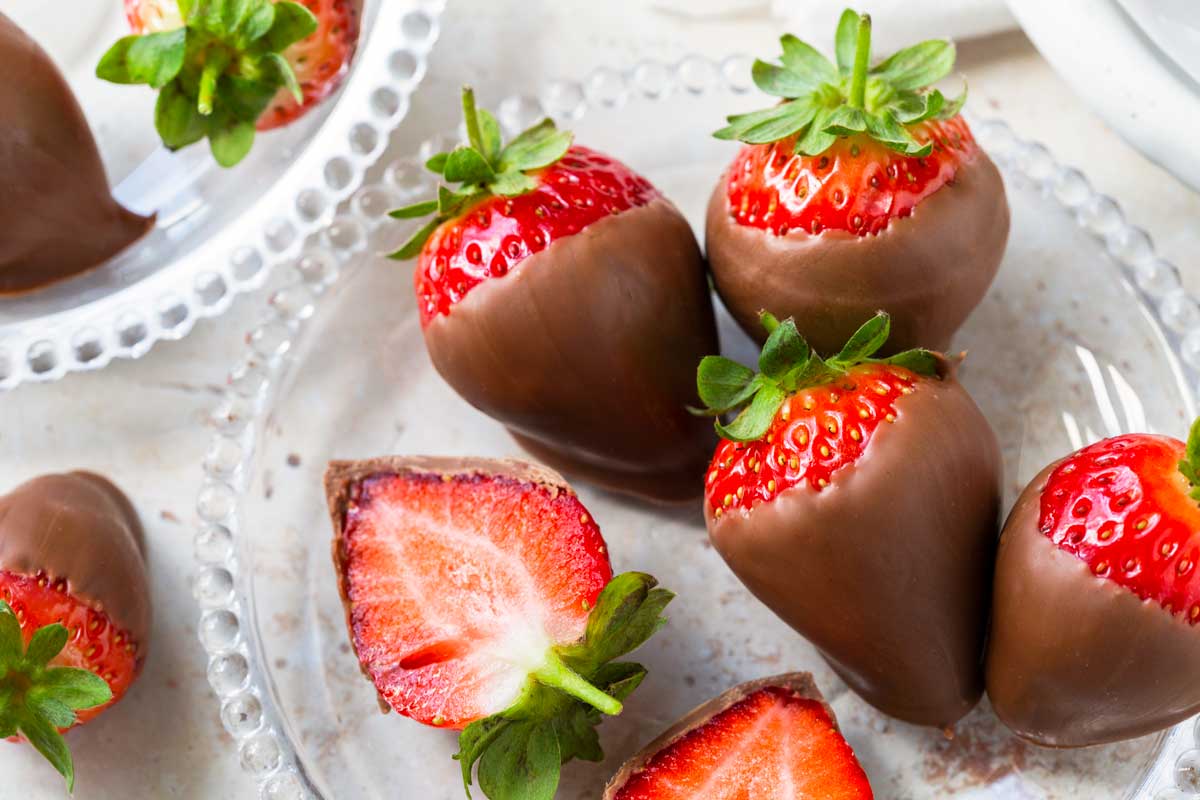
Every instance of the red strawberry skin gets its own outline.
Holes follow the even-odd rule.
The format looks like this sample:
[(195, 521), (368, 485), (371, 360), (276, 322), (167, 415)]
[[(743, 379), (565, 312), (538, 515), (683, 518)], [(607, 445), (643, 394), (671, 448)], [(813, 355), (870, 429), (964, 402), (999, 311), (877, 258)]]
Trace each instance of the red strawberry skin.
[(711, 542), (750, 591), (818, 648), (853, 690), (883, 712), (915, 724), (949, 727), (975, 706), (984, 688), (981, 661), (987, 622), (1000, 493), (1000, 454), (995, 436), (978, 408), (945, 363), (941, 377), (911, 377), (895, 366), (889, 379), (880, 379), (875, 365), (854, 369), (834, 384), (803, 390), (785, 404), (790, 419), (778, 416), (765, 440), (747, 445), (722, 442), (709, 472), (710, 487), (705, 512)]
[(151, 616), (149, 581), (142, 546), (143, 532), (135, 510), (125, 495), (106, 478), (86, 472), (38, 476), (0, 497), (0, 597), (9, 603), (20, 623), (27, 643), (37, 628), (56, 622), (66, 626), (71, 637), (53, 664), (87, 669), (107, 681), (114, 698), (103, 706), (78, 712), (77, 723), (82, 724), (121, 699), (140, 673), (148, 650)]
[[(287, 89), (281, 89), (256, 124), (257, 130), (266, 131), (289, 124), (320, 103), (338, 88), (348, 72), (357, 44), (360, 30), (359, 3), (355, 0), (296, 0), (314, 14), (318, 21), (317, 31), (312, 36), (289, 47), (284, 53), (299, 81), (303, 97), (299, 104)], [(183, 25), (176, 0), (125, 0), (126, 16), (134, 33), (142, 34), (174, 29)]]
[(749, 800), (760, 797), (778, 797), (799, 800), (870, 800), (874, 796), (865, 775), (852, 750), (838, 730), (835, 719), (807, 674), (792, 674), (752, 682), (737, 687), (698, 708), (627, 763), (609, 785), (603, 800)]
[(469, 403), (505, 425), (524, 448), (555, 469), (614, 490), (662, 502), (693, 500), (702, 492), (704, 469), (715, 443), (710, 424), (686, 411), (696, 404), (695, 364), (717, 348), (716, 327), (702, 257), (690, 227), (678, 210), (643, 179), (606, 156), (575, 146), (560, 162), (540, 173), (541, 188), (516, 198), (491, 198), (435, 231), (421, 255), (415, 278), (427, 349), (438, 372)]
[(1177, 466), (1184, 453), (1184, 443), (1167, 437), (1137, 434), (1116, 437), (1093, 444), (1047, 467), (1024, 489), (1004, 527), (996, 564), (993, 626), (987, 654), (987, 689), (997, 715), (1021, 737), (1051, 747), (1085, 746), (1135, 737), (1167, 727), (1200, 711), (1200, 682), (1192, 665), (1200, 662), (1200, 632), (1195, 628), (1197, 535), (1200, 513)]
[(414, 276), (421, 321), (425, 327), (436, 316), (445, 315), (476, 286), (490, 278), (501, 278), (519, 267), (528, 256), (543, 251), (555, 241), (579, 233), (593, 223), (660, 198), (660, 193), (645, 179), (617, 161), (588, 148), (574, 144), (562, 159), (532, 175), (539, 184), (536, 189), (515, 197), (493, 196), (473, 206), (466, 213), (440, 226), (422, 250)]
[(933, 153), (921, 158), (902, 155), (865, 136), (845, 137), (817, 157), (795, 153), (795, 136), (771, 144), (744, 146), (727, 171), (726, 190), (728, 207), (737, 224), (770, 231), (781, 237), (796, 229), (815, 235), (827, 230), (838, 230), (861, 236), (882, 233), (893, 220), (911, 216), (917, 204), (952, 181), (964, 162), (974, 159), (980, 151), (964, 119), (960, 116), (947, 120), (930, 120), (913, 128), (916, 138), (933, 142)]
[(799, 485), (819, 493), (828, 487), (836, 472), (851, 466), (864, 453), (881, 424), (896, 422), (896, 402), (903, 396), (913, 393), (921, 377), (904, 367), (865, 363), (855, 367), (833, 384), (814, 391), (799, 392), (790, 397), (763, 439), (753, 442), (720, 441), (706, 478), (705, 503), (714, 517), (735, 510), (745, 510)]
[(860, 135), (841, 139), (827, 152), (814, 157), (791, 155), (791, 140), (743, 148), (713, 191), (707, 214), (707, 253), (717, 291), (742, 328), (761, 343), (766, 337), (757, 315), (764, 308), (780, 318), (795, 317), (807, 342), (820, 353), (831, 354), (880, 308), (891, 314), (893, 329), (885, 353), (919, 347), (946, 350), (951, 337), (986, 293), (1003, 257), (1009, 226), (1009, 211), (1000, 172), (974, 141), (966, 123), (959, 117), (947, 121), (923, 123), (913, 134), (934, 141), (937, 149), (925, 160), (903, 157)]
[(519, 462), (410, 457), (333, 463), (325, 479), (335, 528), (334, 554), (352, 642), (364, 672), (377, 688), (383, 704), (424, 724), (458, 729), (511, 706), (529, 674), (551, 645), (574, 642), (583, 634), (589, 611), (612, 575), (605, 544), (594, 521), (560, 477), (546, 470)]

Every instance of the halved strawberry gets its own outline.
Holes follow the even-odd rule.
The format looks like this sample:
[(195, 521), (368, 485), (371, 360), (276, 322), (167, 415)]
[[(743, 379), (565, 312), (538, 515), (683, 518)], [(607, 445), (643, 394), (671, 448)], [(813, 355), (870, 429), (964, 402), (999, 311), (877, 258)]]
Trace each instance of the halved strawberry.
[(698, 391), (712, 414), (741, 411), (730, 424), (716, 423), (722, 437), (708, 472), (704, 510), (712, 544), (751, 591), (817, 647), (850, 686), (881, 711), (913, 723), (946, 727), (973, 708), (983, 690), (980, 662), (988, 614), (988, 578), (994, 551), (999, 495), (1000, 458), (996, 439), (982, 414), (955, 379), (952, 363), (930, 351), (912, 350), (884, 359), (874, 357), (890, 333), (888, 315), (880, 313), (866, 324), (832, 358), (824, 359), (810, 350), (791, 320), (781, 323), (764, 313), (764, 326), (771, 331), (755, 371), (722, 357), (706, 357), (698, 370)]
[(513, 763), (525, 764), (525, 779), (553, 793), (560, 764), (576, 757), (597, 761), (602, 755), (594, 728), (602, 713), (619, 714), (623, 700), (641, 681), (646, 671), (638, 664), (611, 661), (637, 647), (663, 623), (661, 612), (672, 596), (647, 575), (628, 573), (613, 578), (605, 544), (595, 522), (560, 476), (534, 465), (513, 461), (411, 457), (331, 463), (325, 479), (335, 531), (334, 554), (352, 642), (363, 669), (389, 707), (424, 724), (459, 729), (464, 779), (469, 786), (473, 764), (479, 760), (479, 784), (491, 798), (532, 797), (510, 781)]
[(966, 94), (951, 100), (931, 86), (953, 70), (956, 49), (948, 40), (924, 40), (872, 65), (870, 17), (846, 9), (837, 27), (835, 63), (790, 33), (782, 37), (780, 63), (754, 62), (754, 84), (780, 101), (770, 108), (732, 116), (715, 137), (745, 142), (711, 195), (707, 217), (707, 253), (716, 289), (739, 324), (760, 342), (767, 337), (757, 322), (760, 309), (795, 318), (813, 349), (829, 355), (878, 309), (889, 311), (894, 323), (893, 348), (929, 347), (942, 349), (984, 295), (1000, 263), (1010, 222), (1001, 174), (976, 143), (960, 111)]
[(65, 778), (69, 791), (75, 782), (72, 758), (60, 733), (88, 721), (122, 697), (140, 673), (145, 657), (150, 617), (147, 577), (141, 546), (141, 528), (129, 500), (110, 482), (88, 472), (37, 477), (0, 498), (0, 739), (17, 735), (37, 748)]
[(609, 783), (603, 800), (754, 800), (761, 797), (782, 800), (871, 800), (874, 796), (866, 776), (852, 750), (839, 731), (834, 716), (807, 673), (796, 673), (745, 683), (700, 706), (630, 760)]
[(434, 367), (470, 404), (504, 424), (521, 445), (543, 463), (611, 489), (661, 501), (691, 500), (700, 492), (702, 473), (714, 440), (708, 426), (685, 411), (696, 399), (691, 365), (717, 346), (715, 321), (702, 256), (686, 218), (647, 180), (611, 157), (573, 143), (572, 135), (546, 119), (505, 143), (497, 119), (476, 105), (472, 90), (464, 86), (462, 102), (469, 142), (430, 158), (426, 166), (445, 180), (435, 198), (391, 212), (396, 218), (432, 217), (392, 257), (417, 259), (414, 281), (424, 340)]
[(996, 569), (994, 618), (987, 659), (988, 691), (997, 714), (1022, 737), (1051, 746), (1083, 746), (1139, 736), (1163, 728), (1200, 710), (1200, 687), (1195, 670), (1183, 668), (1200, 660), (1200, 421), (1195, 422), (1187, 443), (1162, 435), (1126, 434), (1091, 444), (1045, 468), (1024, 490), (1003, 529)]
[(216, 161), (227, 168), (241, 160), (253, 146), (255, 129), (268, 130), (291, 122), (333, 92), (346, 74), (358, 40), (358, 4), (350, 0), (125, 0), (126, 15), (135, 33), (116, 42), (97, 65), (97, 77), (117, 83), (148, 85), (159, 91), (154, 124), (165, 146), (174, 150), (208, 137)]

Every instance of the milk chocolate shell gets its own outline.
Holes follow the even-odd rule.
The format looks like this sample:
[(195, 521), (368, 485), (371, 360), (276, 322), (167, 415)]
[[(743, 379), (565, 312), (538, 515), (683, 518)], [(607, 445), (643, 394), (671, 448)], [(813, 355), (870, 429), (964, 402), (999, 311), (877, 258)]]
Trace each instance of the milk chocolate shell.
[(711, 542), (750, 591), (816, 646), (847, 685), (884, 713), (914, 724), (948, 727), (974, 708), (983, 690), (982, 663), (999, 508), (1001, 461), (996, 437), (977, 406), (948, 369), (940, 380), (926, 379), (918, 390), (896, 400), (897, 421), (879, 426), (864, 454), (853, 464), (834, 474), (830, 485), (817, 493), (805, 483), (783, 491), (772, 500), (716, 516), (708, 503), (705, 512)]
[(150, 593), (144, 551), (144, 535), (136, 513), (128, 498), (108, 480), (91, 472), (76, 472), (38, 476), (0, 497), (0, 570), (31, 576), (43, 570), (51, 580), (66, 579), (69, 594), (106, 613), (115, 625), (129, 633), (139, 648), (139, 657), (144, 656), (151, 625)]
[(48, 55), (4, 14), (0, 16), (0, 164), (0, 296), (30, 291), (92, 269), (131, 245), (149, 230), (154, 221), (126, 211), (112, 199), (97, 146), (79, 105), (63, 77)]
[(631, 777), (643, 769), (650, 760), (660, 751), (717, 715), (764, 688), (777, 687), (787, 689), (801, 697), (818, 701), (824, 706), (836, 729), (837, 723), (833, 709), (826, 703), (810, 674), (797, 672), (750, 681), (736, 686), (693, 709), (627, 761), (610, 781), (606, 787), (602, 800), (612, 800)]
[(696, 405), (695, 364), (717, 348), (715, 322), (699, 249), (687, 222), (668, 200), (661, 198), (600, 220), (530, 256), (505, 277), (477, 285), (445, 315), (436, 316), (423, 331), (430, 356), (439, 373), (472, 405), (506, 425), (521, 446), (559, 471), (581, 477), (612, 489), (664, 502), (698, 497), (704, 487), (702, 477), (715, 440), (709, 422), (688, 414), (687, 405)]
[(1001, 175), (982, 149), (957, 169), (954, 179), (918, 204), (907, 218), (893, 219), (881, 233), (862, 236), (830, 229), (815, 235), (796, 229), (784, 235), (738, 224), (728, 210), (725, 176), (718, 183), (708, 204), (706, 250), (716, 289), (731, 314), (751, 337), (764, 342), (767, 336), (759, 321), (759, 311), (769, 310), (779, 318), (794, 317), (801, 332), (813, 349), (825, 355), (836, 353), (860, 325), (882, 309), (892, 316), (892, 332), (884, 354), (920, 347), (946, 351), (955, 332), (986, 293), (1001, 263), (1009, 228), (1009, 211)]
[(1041, 493), (1057, 462), (1044, 469), (1022, 492), (1003, 529), (996, 566), (993, 621), (986, 662), (988, 696), (998, 717), (1020, 737), (1044, 746), (1073, 747), (1100, 744), (1136, 737), (1167, 727), (1200, 712), (1200, 632), (1179, 616), (1168, 615), (1153, 599), (1144, 601), (1127, 588), (1093, 574), (1085, 562), (1058, 547), (1038, 529)]

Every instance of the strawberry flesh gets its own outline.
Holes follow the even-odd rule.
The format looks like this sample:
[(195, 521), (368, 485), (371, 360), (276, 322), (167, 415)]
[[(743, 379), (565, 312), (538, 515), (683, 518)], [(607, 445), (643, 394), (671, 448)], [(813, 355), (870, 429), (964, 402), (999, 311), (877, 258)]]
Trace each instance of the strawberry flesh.
[(1189, 497), (1189, 485), (1177, 468), (1186, 451), (1184, 443), (1169, 437), (1144, 434), (1130, 434), (1107, 439), (1083, 448), (1062, 461), (1050, 474), (1040, 499), (1039, 530), (1058, 546), (1086, 563), (1096, 575), (1123, 586), (1144, 600), (1154, 600), (1170, 613), (1183, 616), (1194, 625), (1200, 618), (1200, 576), (1196, 567), (1200, 554), (1200, 506)]
[(99, 676), (109, 685), (113, 697), (108, 704), (76, 712), (76, 725), (86, 723), (106, 708), (120, 700), (140, 672), (142, 661), (138, 646), (126, 632), (116, 627), (106, 613), (69, 594), (69, 583), (62, 579), (51, 581), (44, 572), (29, 576), (0, 569), (0, 597), (8, 603), (20, 623), (26, 646), (35, 631), (46, 625), (58, 623), (67, 627), (70, 637), (65, 647), (50, 663), (54, 666), (82, 668)]
[(819, 156), (795, 154), (795, 136), (769, 144), (744, 146), (729, 168), (727, 186), (728, 207), (738, 224), (762, 229), (781, 236), (796, 230), (816, 235), (825, 230), (840, 230), (862, 236), (882, 232), (893, 219), (908, 217), (922, 200), (953, 180), (960, 164), (974, 157), (979, 148), (961, 115), (948, 120), (931, 120), (913, 127), (911, 131), (918, 142), (933, 141), (933, 153), (920, 159), (903, 155), (864, 135), (843, 137)]
[(648, 203), (661, 195), (648, 181), (621, 163), (589, 148), (572, 146), (561, 160), (539, 171), (529, 173), (540, 184), (530, 192), (514, 197), (491, 196), (438, 228), (423, 247), (415, 274), (415, 286), (422, 325), (427, 326), (437, 315), (445, 315), (476, 286), (490, 278), (504, 277), (527, 257), (548, 248), (556, 239), (574, 235), (599, 220)]
[(726, 709), (656, 753), (616, 794), (614, 800), (750, 800), (769, 797), (791, 800), (870, 800), (873, 796), (865, 774), (847, 742), (838, 731), (823, 703), (780, 687), (765, 687)]
[(510, 707), (551, 646), (574, 642), (583, 635), (590, 610), (612, 576), (605, 545), (597, 526), (573, 494), (503, 476), (415, 474), (378, 474), (354, 484), (343, 530), (344, 580), (352, 636), (358, 658), (383, 698), (398, 712), (429, 725), (458, 728)]
[(840, 471), (860, 459), (880, 424), (897, 420), (896, 400), (920, 387), (921, 377), (906, 368), (892, 365), (866, 364), (855, 366), (829, 384), (803, 389), (785, 400), (763, 438), (752, 442), (720, 441), (707, 474), (705, 498), (717, 516), (732, 509), (750, 509), (755, 503), (768, 501), (789, 488), (806, 485), (818, 492), (826, 488)]

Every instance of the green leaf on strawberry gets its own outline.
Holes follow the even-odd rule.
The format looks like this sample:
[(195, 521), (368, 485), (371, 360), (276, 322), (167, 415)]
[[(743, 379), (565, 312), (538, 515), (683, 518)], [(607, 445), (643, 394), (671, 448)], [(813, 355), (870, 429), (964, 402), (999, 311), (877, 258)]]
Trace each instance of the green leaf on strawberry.
[[(823, 358), (809, 347), (790, 318), (781, 322), (765, 310), (759, 317), (769, 336), (760, 354), (758, 373), (723, 356), (706, 356), (697, 369), (697, 391), (705, 409), (693, 409), (693, 414), (718, 416), (737, 410), (737, 416), (727, 425), (716, 419), (715, 426), (718, 434), (728, 440), (742, 442), (756, 441), (764, 435), (787, 398), (796, 392), (809, 387), (823, 384), (860, 364), (871, 363), (900, 366), (921, 375), (934, 376), (938, 374), (938, 356), (925, 349), (908, 350), (880, 360), (873, 356), (886, 342), (890, 334), (890, 316), (882, 311), (863, 324), (834, 357)], [(1200, 454), (1200, 434), (1196, 446)]]
[(929, 40), (900, 50), (874, 66), (870, 65), (871, 19), (847, 8), (840, 18), (835, 38), (836, 66), (808, 44), (788, 33), (781, 38), (782, 52), (779, 65), (757, 60), (752, 66), (752, 78), (760, 90), (783, 100), (772, 108), (727, 117), (727, 126), (714, 133), (715, 138), (761, 145), (796, 136), (795, 152), (813, 157), (827, 150), (839, 136), (864, 134), (905, 155), (923, 157), (931, 153), (932, 143), (919, 141), (909, 128), (929, 119), (949, 119), (960, 113), (967, 92), (950, 101), (930, 85), (946, 77), (955, 66), (955, 46), (946, 40)]
[(62, 624), (47, 625), (35, 630), (26, 648), (18, 619), (7, 602), (0, 600), (0, 739), (21, 734), (65, 777), (68, 793), (74, 789), (74, 768), (70, 753), (59, 731), (75, 724), (75, 712), (102, 705), (112, 699), (111, 688), (102, 678), (86, 670), (66, 667), (50, 667), (49, 662), (60, 653), (67, 643), (70, 633)]
[(476, 107), (473, 90), (468, 86), (462, 88), (462, 106), (469, 142), (447, 153), (439, 153), (428, 159), (425, 166), (433, 173), (441, 175), (448, 184), (461, 184), (456, 191), (440, 184), (437, 201), (423, 201), (392, 211), (392, 218), (406, 219), (420, 217), (436, 212), (435, 218), (419, 229), (390, 257), (401, 260), (417, 257), (429, 237), (442, 223), (459, 215), (467, 206), (491, 196), (519, 196), (537, 188), (537, 181), (528, 173), (550, 166), (563, 157), (572, 144), (573, 134), (558, 130), (551, 119), (545, 119), (520, 134), (504, 146), (499, 124), (488, 111)]
[(542, 667), (532, 673), (518, 701), (502, 712), (470, 724), (460, 734), (458, 755), (468, 798), (476, 765), (479, 786), (490, 800), (551, 800), (557, 788), (561, 765), (575, 758), (596, 762), (604, 758), (595, 729), (604, 714), (619, 714), (623, 702), (643, 680), (647, 671), (638, 663), (614, 661), (640, 646), (666, 622), (662, 612), (674, 596), (649, 575), (631, 572), (614, 576), (601, 593), (589, 615), (583, 640), (551, 648)]
[(304, 5), (290, 0), (194, 0), (178, 3), (184, 26), (176, 30), (125, 36), (112, 45), (96, 66), (97, 77), (118, 84), (144, 84), (160, 91), (155, 114), (155, 126), (166, 148), (174, 150), (208, 137), (216, 162), (227, 168), (239, 162), (251, 150), (257, 121), (281, 87), (287, 89), (300, 103), (302, 88), (291, 64), (281, 54), (285, 49), (317, 32), (318, 20)]

